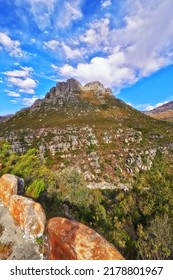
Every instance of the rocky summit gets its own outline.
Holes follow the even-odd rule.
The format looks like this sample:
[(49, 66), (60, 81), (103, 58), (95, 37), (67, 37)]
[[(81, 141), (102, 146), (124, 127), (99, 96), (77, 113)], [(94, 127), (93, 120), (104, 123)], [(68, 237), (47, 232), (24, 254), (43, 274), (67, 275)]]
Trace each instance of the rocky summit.
[(88, 83), (84, 86), (81, 85), (80, 82), (74, 79), (69, 79), (65, 82), (58, 82), (56, 86), (51, 88), (49, 92), (46, 95), (44, 99), (39, 99), (33, 104), (31, 108), (37, 108), (44, 104), (49, 103), (57, 104), (62, 106), (62, 105), (66, 103), (66, 104), (73, 101), (74, 103), (78, 104), (77, 96), (78, 97), (84, 97), (84, 99), (87, 93), (96, 97), (101, 98), (107, 95), (111, 95), (112, 91), (109, 89), (104, 88), (103, 84), (99, 82), (94, 82)]
[[(173, 217), (172, 201), (173, 197), (172, 185), (173, 163), (173, 123), (155, 119), (136, 110), (119, 99), (115, 97), (111, 90), (98, 81), (92, 82), (85, 85), (74, 79), (70, 79), (65, 82), (59, 82), (46, 93), (44, 98), (36, 100), (31, 107), (23, 109), (10, 118), (0, 124), (0, 162), (1, 186), (0, 197), (10, 208), (11, 213), (21, 226), (27, 230), (30, 224), (29, 220), (38, 221), (35, 233), (32, 227), (30, 233), (34, 237), (43, 233), (44, 217), (41, 221), (37, 214), (43, 211), (37, 209), (38, 201), (45, 212), (47, 220), (54, 217), (68, 219), (68, 223), (63, 220), (62, 224), (56, 223), (47, 228), (47, 236), (50, 236), (49, 245), (56, 244), (53, 252), (49, 251), (49, 258), (73, 258), (86, 259), (89, 255), (93, 258), (101, 257), (102, 252), (95, 242), (93, 230), (97, 232), (116, 248), (127, 259), (169, 259), (173, 257), (172, 221)], [(63, 244), (63, 238), (59, 239), (59, 226), (62, 233), (68, 228), (75, 235), (84, 231), (87, 235), (85, 245), (75, 240), (67, 240)], [(17, 178), (25, 179), (24, 198), (18, 197)], [(26, 223), (20, 221), (18, 213), (25, 209)], [(9, 176), (5, 173), (13, 175), (14, 183), (7, 188)], [(76, 255), (80, 247), (84, 252), (87, 247), (86, 256)], [(56, 246), (65, 253), (57, 256)], [(93, 247), (89, 248), (89, 241), (90, 237), (93, 243)], [(93, 229), (85, 228), (76, 223), (81, 223)], [(12, 195), (13, 199), (9, 200), (8, 194)], [(159, 240), (168, 240), (161, 244)], [(103, 255), (106, 260), (110, 255)], [(69, 250), (65, 257), (67, 246)], [(76, 251), (72, 253), (74, 245)]]

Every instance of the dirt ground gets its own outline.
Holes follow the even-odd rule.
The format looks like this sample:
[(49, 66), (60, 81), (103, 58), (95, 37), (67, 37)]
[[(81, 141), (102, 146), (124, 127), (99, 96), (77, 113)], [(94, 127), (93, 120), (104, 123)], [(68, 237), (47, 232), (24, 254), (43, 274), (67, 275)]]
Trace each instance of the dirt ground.
[[(16, 225), (13, 219), (9, 213), (8, 209), (3, 207), (3, 205), (0, 200), (0, 222), (1, 228), (3, 228), (0, 238), (1, 249), (2, 251), (2, 246), (7, 244), (11, 244), (11, 250), (8, 251), (10, 251), (5, 258), (5, 259), (10, 260), (37, 260), (42, 259), (42, 257), (40, 253), (39, 247), (34, 241), (29, 239), (29, 240), (25, 238), (24, 234), (18, 225)], [(0, 259), (4, 259), (1, 255)]]

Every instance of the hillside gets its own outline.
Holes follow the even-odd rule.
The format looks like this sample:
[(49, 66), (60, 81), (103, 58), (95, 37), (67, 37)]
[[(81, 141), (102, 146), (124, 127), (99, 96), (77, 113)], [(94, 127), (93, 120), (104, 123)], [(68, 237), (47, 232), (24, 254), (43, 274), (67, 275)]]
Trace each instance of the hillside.
[[(38, 200), (43, 206), (49, 218), (56, 216), (61, 216), (77, 220), (92, 227), (118, 248), (125, 258), (156, 259), (170, 259), (173, 255), (173, 248), (166, 243), (158, 254), (155, 250), (164, 234), (166, 227), (169, 241), (173, 244), (170, 233), (172, 229), (172, 203), (173, 195), (171, 186), (172, 182), (173, 160), (173, 124), (152, 118), (134, 109), (113, 95), (111, 90), (106, 88), (99, 82), (93, 82), (82, 86), (76, 79), (70, 79), (65, 82), (60, 82), (47, 93), (44, 98), (38, 100), (30, 107), (17, 112), (12, 118), (0, 124), (0, 140), (1, 150), (0, 154), (1, 174), (11, 173), (21, 177), (26, 181), (26, 195)], [(151, 238), (153, 230), (157, 232), (155, 240)], [(164, 219), (164, 224), (160, 223)]]
[[(173, 133), (173, 127), (162, 122), (158, 122), (149, 117), (144, 115), (113, 96), (110, 89), (105, 89), (103, 85), (98, 82), (90, 83), (84, 86), (74, 79), (71, 79), (66, 82), (59, 83), (48, 92), (43, 100), (38, 100), (29, 108), (20, 111), (4, 123), (0, 124), (0, 135), (11, 143), (13, 151), (21, 153), (26, 152), (27, 148), (36, 147), (47, 160), (49, 167), (56, 170), (61, 170), (65, 167), (75, 166), (80, 168), (86, 179), (91, 185), (104, 184), (112, 187), (131, 178), (135, 170), (147, 170), (151, 165), (151, 161), (155, 154), (158, 147), (162, 149), (167, 149), (172, 141)], [(121, 172), (122, 180), (118, 177)]]
[(173, 122), (173, 101), (171, 101), (167, 103), (160, 106), (155, 109), (145, 112), (145, 114), (159, 120), (170, 121), (168, 122)]

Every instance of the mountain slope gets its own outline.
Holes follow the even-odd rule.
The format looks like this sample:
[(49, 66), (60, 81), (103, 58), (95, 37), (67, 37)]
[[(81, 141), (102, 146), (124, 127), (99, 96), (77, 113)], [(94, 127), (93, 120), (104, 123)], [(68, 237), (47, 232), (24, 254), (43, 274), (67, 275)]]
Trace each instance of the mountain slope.
[(13, 152), (24, 153), (27, 149), (35, 147), (39, 150), (41, 156), (45, 158), (49, 167), (54, 170), (61, 170), (66, 167), (75, 167), (81, 170), (90, 186), (109, 187), (122, 186), (122, 184), (132, 179), (134, 172), (138, 172), (150, 169), (154, 158), (158, 148), (163, 150), (169, 148), (172, 142), (173, 136), (173, 126), (160, 121), (157, 121), (139, 112), (113, 96), (111, 90), (104, 87), (100, 82), (89, 83), (84, 86), (74, 79), (70, 79), (65, 82), (59, 83), (48, 92), (44, 99), (39, 99), (29, 108), (20, 111), (4, 123), (0, 123), (0, 136), (11, 143)]

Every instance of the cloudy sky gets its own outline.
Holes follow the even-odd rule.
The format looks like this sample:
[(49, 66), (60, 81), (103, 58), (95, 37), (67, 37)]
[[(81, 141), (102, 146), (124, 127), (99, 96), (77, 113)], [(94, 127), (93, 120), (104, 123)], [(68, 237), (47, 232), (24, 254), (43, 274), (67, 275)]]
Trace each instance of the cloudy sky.
[(150, 109), (173, 99), (173, 18), (172, 14), (173, 6), (173, 0), (71, 0), (0, 0), (0, 115), (16, 112), (21, 108), (29, 106), (38, 98), (42, 98), (48, 90), (58, 82), (71, 77), (78, 79), (83, 84), (92, 81), (98, 80), (108, 87), (112, 88), (115, 95), (140, 110)]

